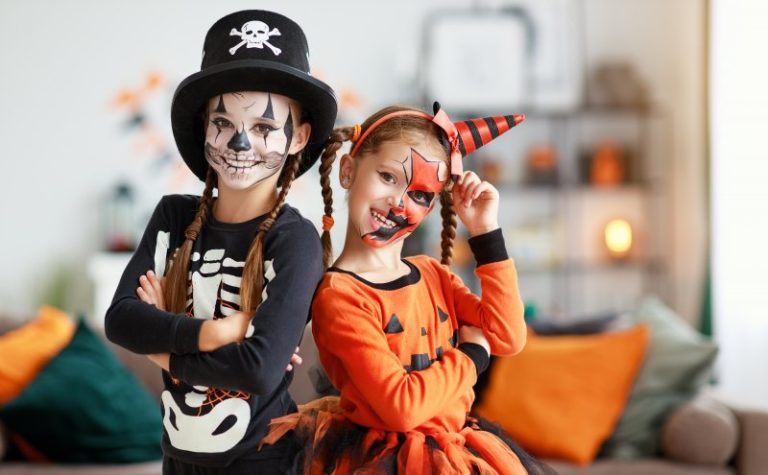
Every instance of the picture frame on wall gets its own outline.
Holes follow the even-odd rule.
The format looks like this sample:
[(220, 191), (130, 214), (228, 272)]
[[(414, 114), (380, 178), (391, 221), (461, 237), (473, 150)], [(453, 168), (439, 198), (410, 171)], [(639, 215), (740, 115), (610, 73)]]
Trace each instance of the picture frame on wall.
[(441, 13), (433, 17), (426, 30), (424, 72), (424, 89), (427, 103), (432, 97), (449, 110), (458, 111), (486, 110), (501, 105), (519, 109), (525, 106), (529, 90), (528, 66), (530, 59), (531, 26), (524, 14), (507, 15), (496, 12), (464, 12), (455, 11)]
[(421, 63), (421, 86), (425, 104), (437, 99), (448, 110), (470, 112), (508, 110), (554, 112), (573, 111), (583, 104), (583, 83), (582, 18), (579, 0), (511, 0), (501, 9), (444, 10), (431, 14), (425, 24)]

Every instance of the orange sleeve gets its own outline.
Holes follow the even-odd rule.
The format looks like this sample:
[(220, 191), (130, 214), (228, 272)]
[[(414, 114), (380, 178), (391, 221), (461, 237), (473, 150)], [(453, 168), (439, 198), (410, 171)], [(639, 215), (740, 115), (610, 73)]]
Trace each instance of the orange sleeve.
[(377, 311), (368, 305), (365, 296), (339, 288), (327, 287), (319, 291), (313, 303), (313, 332), (321, 360), (330, 378), (341, 391), (343, 397), (348, 390), (347, 385), (352, 385), (381, 421), (372, 421), (372, 426), (381, 425), (398, 432), (406, 432), (424, 423), (471, 390), (477, 379), (475, 364), (466, 354), (453, 348), (446, 350), (441, 360), (435, 362), (426, 370), (407, 372), (397, 357), (389, 348)]
[(482, 298), (472, 293), (458, 276), (445, 269), (443, 271), (449, 274), (450, 284), (454, 300), (454, 306), (459, 324), (466, 324), (482, 328), (489, 342), (492, 354), (506, 356), (518, 353), (523, 349), (526, 341), (526, 325), (524, 319), (524, 306), (518, 289), (516, 269), (511, 258), (477, 266), (475, 272), (480, 282)]

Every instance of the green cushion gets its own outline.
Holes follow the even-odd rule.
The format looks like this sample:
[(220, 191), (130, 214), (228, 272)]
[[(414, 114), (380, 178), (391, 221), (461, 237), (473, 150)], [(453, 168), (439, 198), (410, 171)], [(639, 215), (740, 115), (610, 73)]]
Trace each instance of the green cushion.
[(19, 396), (0, 409), (0, 419), (9, 431), (16, 433), (35, 449), (53, 461), (67, 463), (126, 463), (156, 460), (162, 457), (161, 446), (162, 429), (159, 406), (141, 385), (85, 323), (81, 321), (70, 343), (48, 364)]
[(612, 436), (603, 446), (602, 455), (623, 458), (653, 457), (659, 453), (661, 429), (667, 416), (679, 405), (691, 399), (706, 382), (717, 353), (717, 345), (701, 335), (673, 311), (656, 298), (644, 299), (633, 315), (635, 323), (647, 323), (651, 330), (650, 342), (645, 361), (636, 379), (627, 404), (620, 420)]

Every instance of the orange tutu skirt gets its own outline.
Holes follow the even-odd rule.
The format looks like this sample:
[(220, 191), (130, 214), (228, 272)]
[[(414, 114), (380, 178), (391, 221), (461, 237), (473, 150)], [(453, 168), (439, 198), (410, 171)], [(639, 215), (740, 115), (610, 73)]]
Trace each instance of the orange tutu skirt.
[[(459, 432), (423, 433), (415, 431), (406, 433), (391, 432), (363, 427), (348, 420), (344, 415), (337, 396), (328, 396), (300, 406), (298, 412), (275, 419), (270, 423), (270, 431), (260, 444), (273, 444), (291, 432), (297, 443), (303, 447), (297, 465), (297, 470), (307, 474), (388, 474), (409, 475), (413, 474), (510, 475), (529, 474), (520, 457), (539, 465), (536, 461), (526, 454), (496, 428), (485, 421), (469, 419), (466, 426)], [(549, 471), (531, 470), (532, 473), (545, 473)]]

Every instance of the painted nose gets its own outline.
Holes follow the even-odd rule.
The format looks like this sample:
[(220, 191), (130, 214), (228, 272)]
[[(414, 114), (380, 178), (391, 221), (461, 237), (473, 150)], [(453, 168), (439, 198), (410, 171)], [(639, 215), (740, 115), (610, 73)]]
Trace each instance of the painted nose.
[(249, 141), (244, 126), (242, 131), (237, 132), (231, 139), (227, 144), (228, 148), (236, 152), (242, 152), (251, 149), (251, 145)]
[(405, 212), (404, 207), (404, 203), (401, 197), (390, 197), (389, 202), (391, 209), (392, 213), (396, 215), (404, 215)]

